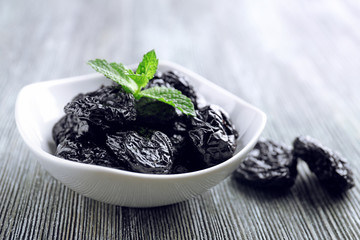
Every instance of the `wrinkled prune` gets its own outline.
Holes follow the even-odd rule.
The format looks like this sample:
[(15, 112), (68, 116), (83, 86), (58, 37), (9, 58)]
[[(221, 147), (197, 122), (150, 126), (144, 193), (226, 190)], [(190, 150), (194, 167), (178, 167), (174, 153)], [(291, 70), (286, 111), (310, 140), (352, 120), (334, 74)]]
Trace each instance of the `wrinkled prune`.
[(341, 192), (353, 187), (354, 185), (353, 173), (352, 173), (346, 160), (337, 153), (333, 152), (329, 148), (325, 147), (318, 141), (308, 136), (302, 136), (296, 138), (293, 143), (293, 154), (295, 158), (300, 158), (306, 162), (312, 172), (314, 172), (323, 186), (327, 188), (331, 192)]
[(89, 122), (85, 120), (81, 120), (72, 114), (68, 114), (61, 118), (54, 126), (52, 130), (52, 135), (54, 140), (57, 146), (62, 141), (69, 136), (74, 136), (80, 140), (91, 140), (96, 143), (99, 143), (105, 141), (105, 134), (99, 126), (93, 125), (89, 123)]
[(189, 131), (189, 136), (196, 149), (200, 156), (200, 158), (206, 165), (208, 167), (221, 163), (232, 156), (236, 148), (236, 138), (239, 136), (228, 118), (221, 108), (215, 105), (210, 105), (197, 110), (197, 117), (191, 119), (192, 130)]
[(173, 155), (176, 157), (180, 156), (182, 152), (185, 148), (187, 143), (187, 139), (185, 135), (181, 134), (176, 134), (176, 133), (170, 136), (169, 137), (172, 144), (172, 147)]
[(169, 138), (172, 144), (172, 148), (174, 159), (173, 169), (172, 167), (171, 173), (182, 173), (199, 170), (205, 168), (205, 164), (197, 159), (199, 155), (194, 147), (192, 147), (192, 143), (188, 134), (188, 127), (184, 119), (183, 121), (175, 121), (172, 126), (159, 126), (158, 129), (166, 134)]
[(174, 165), (171, 172), (173, 174), (177, 174), (190, 172), (192, 170), (190, 170), (184, 166), (179, 164), (180, 165)]
[(123, 163), (128, 165), (130, 169), (136, 172), (162, 174), (169, 173), (173, 163), (173, 156), (171, 143), (169, 138), (163, 133), (159, 131), (155, 131), (150, 138), (141, 135), (134, 131), (129, 131), (125, 132), (118, 132), (114, 134), (109, 134), (107, 137), (106, 144)]
[(297, 166), (297, 160), (292, 157), (291, 150), (290, 148), (284, 145), (276, 143), (270, 140), (263, 139), (259, 139), (254, 148), (241, 163), (240, 165), (234, 173), (235, 178), (241, 181), (246, 182), (254, 186), (261, 187), (288, 188), (294, 184), (297, 174), (296, 164)]
[(185, 123), (181, 121), (176, 121), (172, 122), (172, 125), (166, 126), (158, 126), (157, 129), (165, 133), (170, 139), (172, 143), (172, 148), (174, 156), (177, 157), (182, 153), (188, 142), (188, 138), (187, 135), (188, 129), (186, 123)]
[(52, 135), (54, 140), (57, 145), (70, 135), (74, 134), (78, 136), (78, 137), (83, 136), (84, 136), (89, 133), (89, 128), (90, 128), (87, 122), (83, 120), (83, 121), (71, 114), (68, 114), (61, 118), (54, 126), (52, 130)]
[[(227, 115), (216, 105), (207, 106), (205, 101), (200, 101), (194, 90), (185, 77), (175, 72), (170, 71), (163, 73), (156, 73), (155, 77), (150, 80), (146, 88), (158, 86), (175, 88), (191, 99), (197, 111), (197, 118), (193, 118), (184, 114), (177, 109), (167, 104), (145, 97), (136, 101), (132, 94), (125, 93), (120, 86), (103, 86), (92, 92), (79, 94), (70, 102), (64, 108), (66, 115), (56, 123), (53, 129), (53, 137), (57, 146), (56, 154), (60, 157), (74, 161), (118, 168), (136, 172), (161, 174), (172, 173), (182, 173), (200, 170), (220, 163), (231, 157), (235, 151), (237, 134)], [(201, 105), (201, 110), (197, 107)]]
[(175, 158), (173, 167), (172, 172), (173, 173), (180, 173), (191, 172), (201, 170), (206, 168), (209, 167), (206, 163), (199, 158), (199, 154), (196, 149), (189, 144), (184, 147), (179, 155)]
[(153, 79), (150, 80), (148, 85), (147, 88), (158, 86), (166, 87), (170, 88), (174, 88), (180, 91), (186, 96), (190, 98), (193, 103), (195, 108), (197, 108), (197, 96), (194, 89), (189, 83), (188, 79), (184, 76), (175, 71), (168, 71), (168, 72), (156, 74)]
[(143, 125), (151, 127), (171, 126), (174, 120), (181, 118), (180, 114), (175, 110), (175, 108), (169, 105), (150, 98), (142, 98), (138, 100), (135, 106), (137, 114), (136, 124)]
[(97, 165), (116, 168), (119, 169), (124, 169), (123, 164), (112, 156), (105, 148), (97, 145), (90, 141), (85, 140), (81, 140), (72, 135), (70, 135), (63, 140), (57, 147), (56, 155), (62, 158), (73, 161), (77, 162)]
[(124, 92), (120, 87), (114, 86), (104, 86), (93, 92), (81, 95), (79, 95), (72, 101), (66, 105), (64, 109), (66, 114), (72, 114), (79, 118), (79, 119), (86, 120), (105, 129), (115, 125), (124, 125), (136, 120), (135, 100), (133, 95)]

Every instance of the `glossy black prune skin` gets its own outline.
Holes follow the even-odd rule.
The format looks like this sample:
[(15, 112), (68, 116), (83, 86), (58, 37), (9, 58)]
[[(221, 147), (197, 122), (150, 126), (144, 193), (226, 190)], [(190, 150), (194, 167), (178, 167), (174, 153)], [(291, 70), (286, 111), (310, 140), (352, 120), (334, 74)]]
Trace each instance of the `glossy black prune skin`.
[(308, 136), (300, 136), (295, 139), (293, 143), (293, 152), (294, 158), (299, 158), (305, 161), (309, 167), (312, 172), (316, 175), (323, 186), (331, 192), (337, 193), (342, 192), (353, 187), (355, 185), (354, 183), (353, 174), (348, 164), (347, 160), (342, 157), (337, 153), (324, 146), (318, 141)]
[(132, 94), (126, 93), (118, 86), (103, 86), (96, 91), (80, 95), (66, 105), (64, 109), (66, 114), (72, 114), (82, 120), (86, 120), (105, 129), (110, 128), (115, 125), (126, 125), (136, 120), (135, 100)]
[(195, 171), (200, 170), (206, 168), (206, 164), (203, 161), (199, 160), (199, 154), (197, 150), (193, 145), (191, 140), (188, 134), (189, 130), (189, 126), (185, 123), (187, 122), (180, 121), (175, 122), (171, 128), (164, 130), (164, 131), (169, 137), (172, 143), (173, 147), (174, 159), (174, 163), (172, 173), (182, 173)]
[(172, 143), (172, 147), (174, 156), (176, 157), (181, 155), (183, 151), (182, 150), (186, 148), (188, 144), (187, 130), (188, 132), (187, 125), (183, 122), (178, 121), (173, 124), (172, 128), (165, 130), (166, 133), (169, 137)]
[(54, 140), (57, 145), (63, 141), (67, 137), (71, 135), (75, 136), (79, 141), (84, 140), (90, 140), (92, 139), (97, 142), (104, 140), (105, 135), (98, 126), (90, 124), (87, 120), (81, 120), (72, 114), (67, 114), (60, 119), (54, 126), (52, 130), (52, 135)]
[(56, 155), (62, 158), (73, 161), (83, 163), (91, 164), (120, 169), (124, 169), (123, 163), (119, 161), (113, 156), (104, 148), (90, 141), (82, 139), (82, 140), (73, 135), (67, 137), (57, 146)]
[(191, 119), (191, 129), (189, 132), (189, 136), (193, 145), (197, 151), (200, 158), (199, 159), (205, 163), (206, 167), (210, 167), (220, 163), (232, 157), (237, 145), (236, 140), (238, 136), (237, 132), (226, 115), (221, 108), (215, 105), (209, 105), (196, 111), (198, 116)]
[(132, 171), (144, 173), (164, 174), (169, 173), (173, 163), (172, 145), (170, 139), (163, 133), (159, 131), (154, 131), (151, 137), (143, 136), (134, 131), (128, 131), (124, 132), (118, 132), (107, 136), (106, 144), (118, 158), (121, 161), (129, 167)]
[(161, 102), (146, 98), (143, 98), (138, 101), (136, 105), (137, 115), (136, 125), (150, 128), (159, 130), (165, 133), (170, 139), (172, 143), (172, 148), (175, 159), (176, 158), (180, 157), (188, 142), (188, 138), (187, 134), (188, 130), (187, 117), (183, 115), (179, 112), (175, 110), (171, 105), (165, 104)]
[[(135, 106), (137, 111), (137, 122), (142, 125), (148, 125), (146, 126), (156, 127), (164, 125), (172, 125), (174, 121), (183, 121), (184, 117), (182, 113), (173, 107), (167, 104), (158, 101), (153, 99), (146, 98), (142, 98), (137, 101)], [(167, 71), (169, 72), (162, 73), (158, 72), (149, 82), (146, 88), (157, 87), (165, 87), (172, 88), (176, 89), (180, 91), (186, 96), (190, 98), (193, 103), (195, 108), (197, 108), (197, 96), (195, 92), (193, 87), (189, 84), (188, 79), (184, 76), (174, 71)]]
[(154, 127), (160, 127), (164, 126), (168, 127), (172, 125), (174, 121), (181, 118), (181, 114), (175, 110), (175, 108), (169, 105), (150, 98), (142, 98), (137, 101), (135, 106), (137, 114), (136, 124), (145, 126)]
[(291, 149), (287, 146), (268, 140), (261, 138), (257, 143), (254, 148), (241, 163), (240, 165), (234, 173), (235, 178), (241, 181), (257, 187), (265, 188), (268, 187), (280, 189), (285, 189), (293, 186), (297, 175), (297, 160), (292, 157)]
[(154, 78), (149, 81), (149, 83), (146, 88), (149, 88), (157, 86), (163, 87), (174, 88), (180, 91), (186, 96), (191, 99), (194, 105), (195, 109), (197, 108), (197, 96), (195, 91), (193, 87), (189, 84), (189, 80), (183, 75), (175, 71), (168, 71), (164, 73), (162, 73), (158, 72), (154, 77)]
[(57, 122), (53, 128), (53, 137), (57, 146), (57, 156), (73, 161), (94, 164), (143, 173), (165, 174), (190, 172), (200, 170), (220, 163), (231, 157), (235, 151), (237, 134), (227, 115), (216, 106), (206, 106), (206, 101), (200, 101), (202, 108), (198, 109), (198, 98), (193, 88), (185, 77), (175, 72), (157, 73), (146, 88), (158, 86), (175, 88), (191, 99), (196, 107), (198, 116), (194, 119), (182, 113), (173, 107), (164, 103), (144, 97), (139, 100), (135, 100), (132, 94), (125, 93), (120, 86), (103, 86), (92, 92), (79, 94), (70, 102), (64, 108), (66, 115)]
[(71, 114), (62, 117), (54, 126), (52, 130), (52, 135), (54, 140), (57, 146), (60, 142), (61, 142), (68, 136), (72, 134), (82, 135), (87, 132), (88, 132), (88, 126), (86, 122), (84, 121), (80, 121), (78, 118)]

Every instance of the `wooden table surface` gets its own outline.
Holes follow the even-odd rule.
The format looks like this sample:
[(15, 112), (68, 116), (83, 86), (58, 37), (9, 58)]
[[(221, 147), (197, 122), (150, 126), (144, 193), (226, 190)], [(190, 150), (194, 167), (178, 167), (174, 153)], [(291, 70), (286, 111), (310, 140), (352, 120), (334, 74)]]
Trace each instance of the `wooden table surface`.
[[(0, 239), (360, 239), (360, 204), (359, 200), (360, 148), (360, 5), (358, 1), (251, 1), (247, 0), (235, 1), (84, 1), (44, 1), (1, 0), (0, 8)], [(299, 174), (295, 184), (289, 191), (282, 194), (255, 189), (237, 182), (230, 177), (209, 191), (191, 200), (169, 206), (146, 209), (127, 208), (105, 204), (82, 196), (69, 189), (49, 175), (30, 152), (17, 131), (14, 119), (14, 108), (17, 94), (22, 87), (31, 83), (91, 73), (86, 61), (95, 58), (104, 58), (129, 64), (136, 62), (150, 49), (155, 49), (160, 59), (174, 61), (196, 72), (261, 109), (267, 114), (269, 120), (262, 136), (290, 144), (296, 136), (305, 134), (315, 137), (331, 148), (338, 150), (352, 165), (356, 186), (343, 195), (335, 197), (328, 194), (303, 162), (298, 165)]]

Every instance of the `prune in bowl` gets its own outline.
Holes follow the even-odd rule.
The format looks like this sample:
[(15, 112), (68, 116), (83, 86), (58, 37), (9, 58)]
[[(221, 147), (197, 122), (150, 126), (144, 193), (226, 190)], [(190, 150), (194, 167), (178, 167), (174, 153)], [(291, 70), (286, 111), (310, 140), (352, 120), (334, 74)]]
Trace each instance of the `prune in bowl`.
[[(103, 202), (130, 207), (153, 207), (171, 204), (189, 199), (204, 192), (219, 183), (231, 174), (239, 165), (241, 161), (254, 146), (265, 125), (266, 117), (263, 112), (223, 89), (219, 87), (200, 76), (176, 64), (169, 62), (160, 61), (158, 70), (161, 72), (174, 71), (186, 76), (197, 93), (204, 96), (207, 102), (221, 106), (229, 115), (238, 132), (237, 145), (233, 156), (217, 165), (217, 159), (210, 159), (209, 163), (214, 166), (205, 169), (183, 173), (184, 166), (176, 166), (176, 174), (165, 174), (139, 173), (122, 170), (122, 163), (112, 168), (102, 166), (108, 157), (101, 148), (95, 150), (86, 145), (82, 151), (86, 154), (98, 155), (102, 160), (88, 158), (98, 165), (81, 163), (74, 161), (69, 161), (55, 156), (55, 143), (52, 136), (53, 125), (62, 118), (64, 106), (78, 94), (94, 91), (103, 85), (107, 86), (112, 84), (111, 80), (107, 79), (99, 74), (95, 74), (32, 84), (23, 88), (19, 93), (16, 104), (15, 117), (18, 129), (22, 137), (39, 162), (51, 175), (70, 188), (83, 195)], [(81, 123), (81, 118), (85, 119), (89, 117), (93, 120), (93, 116), (81, 115), (77, 113), (80, 119), (67, 119), (80, 124), (74, 125), (74, 129), (79, 136), (75, 137), (86, 137), (88, 126)], [(70, 147), (79, 147), (71, 141), (72, 136), (67, 133), (55, 130), (55, 134), (61, 139), (67, 139)], [(190, 152), (182, 155), (189, 162), (196, 160), (197, 156)], [(166, 158), (160, 161), (162, 169), (168, 170)], [(173, 141), (181, 141), (181, 135), (170, 136)], [(127, 121), (132, 119), (124, 118), (124, 114), (120, 113), (119, 119)], [(63, 145), (62, 154), (70, 154)], [(144, 146), (151, 146), (150, 142), (143, 142)], [(109, 142), (118, 137), (111, 136)], [(175, 149), (174, 154), (180, 154)], [(95, 118), (93, 125), (97, 123)], [(111, 118), (108, 125), (111, 126)], [(155, 137), (161, 137), (157, 133)], [(224, 131), (228, 131), (225, 127)]]

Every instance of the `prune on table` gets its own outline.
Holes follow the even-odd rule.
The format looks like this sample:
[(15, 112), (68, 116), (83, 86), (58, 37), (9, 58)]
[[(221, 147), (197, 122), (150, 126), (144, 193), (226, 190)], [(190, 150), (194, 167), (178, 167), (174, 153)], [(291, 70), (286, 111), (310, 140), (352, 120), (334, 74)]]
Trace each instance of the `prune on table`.
[(241, 163), (240, 165), (234, 173), (234, 177), (240, 181), (245, 182), (251, 185), (259, 187), (286, 188), (293, 186), (297, 175), (297, 160), (292, 157), (291, 150), (289, 147), (272, 141), (261, 138), (257, 143), (254, 148)]
[(125, 132), (118, 132), (107, 136), (106, 144), (113, 152), (117, 156), (119, 160), (128, 165), (131, 170), (136, 172), (162, 174), (169, 173), (173, 163), (173, 157), (171, 141), (165, 134), (159, 131), (154, 131), (151, 137), (141, 135), (134, 131), (127, 131)]
[(115, 168), (120, 169), (124, 169), (123, 163), (119, 161), (113, 156), (103, 147), (99, 146), (92, 142), (87, 140), (81, 140), (73, 135), (67, 137), (57, 146), (56, 155), (62, 158), (73, 161), (77, 162), (97, 165)]
[(189, 84), (189, 80), (183, 75), (175, 71), (168, 71), (164, 73), (162, 73), (158, 72), (154, 77), (154, 78), (150, 80), (146, 88), (149, 88), (157, 86), (161, 86), (170, 88), (174, 88), (180, 91), (186, 96), (191, 99), (194, 105), (195, 109), (197, 108), (197, 96), (193, 87)]
[(74, 100), (67, 104), (64, 109), (66, 114), (73, 114), (82, 120), (86, 120), (105, 129), (115, 125), (126, 125), (136, 120), (135, 100), (132, 94), (126, 93), (118, 86), (103, 86), (96, 91), (77, 96)]
[(319, 180), (321, 184), (331, 192), (341, 192), (351, 188), (354, 186), (354, 182), (353, 175), (346, 160), (337, 153), (324, 146), (318, 141), (308, 136), (300, 136), (295, 139), (293, 143), (293, 154), (295, 158), (299, 158), (305, 161), (309, 167), (311, 171), (315, 173)]
[(189, 136), (193, 145), (196, 149), (200, 158), (206, 165), (208, 167), (218, 164), (232, 157), (237, 145), (236, 140), (238, 136), (237, 132), (231, 123), (228, 117), (221, 108), (215, 105), (209, 105), (196, 111), (198, 116), (191, 119), (191, 129), (189, 132)]

